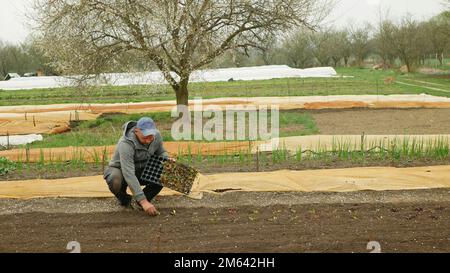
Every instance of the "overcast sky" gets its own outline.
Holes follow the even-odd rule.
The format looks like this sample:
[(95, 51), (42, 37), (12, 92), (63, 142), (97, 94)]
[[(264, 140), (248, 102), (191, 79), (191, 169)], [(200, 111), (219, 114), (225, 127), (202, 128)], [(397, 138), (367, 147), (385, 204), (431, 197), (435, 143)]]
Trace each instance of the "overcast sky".
[[(340, 27), (347, 25), (348, 23), (352, 23), (352, 25), (359, 24), (365, 21), (372, 23), (377, 23), (379, 16), (379, 9), (384, 10), (389, 9), (392, 17), (398, 18), (408, 13), (412, 14), (417, 20), (427, 19), (443, 10), (442, 0), (342, 0), (338, 0), (338, 4), (328, 19), (327, 18), (328, 25), (334, 25)], [(26, 26), (25, 7), (31, 0), (0, 0), (0, 40), (16, 43), (23, 42), (30, 32)]]
[(408, 14), (412, 15), (414, 19), (421, 20), (426, 20), (431, 17), (438, 14), (444, 10), (443, 1), (441, 0), (340, 0), (327, 21), (339, 27), (345, 26), (349, 24), (359, 24), (367, 21), (375, 25), (379, 20), (380, 12), (385, 13), (388, 9), (391, 19), (398, 19)]

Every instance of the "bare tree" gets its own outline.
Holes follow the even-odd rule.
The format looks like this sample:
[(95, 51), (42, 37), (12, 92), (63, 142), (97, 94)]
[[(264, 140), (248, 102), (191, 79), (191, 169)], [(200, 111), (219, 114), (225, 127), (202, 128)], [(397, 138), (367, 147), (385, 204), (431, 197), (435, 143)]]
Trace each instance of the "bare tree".
[(342, 59), (344, 59), (344, 61), (349, 49), (348, 39), (346, 31), (342, 31), (332, 30), (330, 33), (330, 37), (329, 42), (331, 45), (330, 52), (330, 56), (333, 62), (334, 66), (334, 67), (338, 67), (340, 64)]
[(424, 33), (425, 39), (429, 42), (430, 48), (431, 53), (436, 54), (441, 65), (443, 65), (443, 56), (447, 49), (449, 49), (450, 39), (449, 35), (450, 23), (450, 17), (446, 17), (444, 12), (441, 14), (430, 19), (424, 26)]
[[(445, 10), (442, 12), (441, 16), (447, 18), (445, 19), (450, 20), (450, 0), (444, 0), (444, 6)], [(448, 29), (447, 28), (446, 32), (449, 36), (450, 34), (450, 29)]]
[(397, 55), (395, 44), (394, 42), (396, 38), (395, 35), (395, 31), (396, 27), (392, 21), (386, 19), (386, 20), (381, 21), (376, 32), (374, 40), (375, 44), (375, 49), (378, 54), (381, 58), (383, 62), (383, 66), (386, 68), (392, 66), (396, 58), (396, 53)]
[(282, 49), (283, 56), (285, 61), (289, 66), (297, 68), (305, 68), (309, 66), (313, 65), (313, 61), (314, 57), (313, 52), (311, 41), (311, 36), (312, 34), (310, 30), (306, 28), (299, 28), (298, 30), (286, 37), (283, 43)]
[(43, 69), (47, 71), (45, 65), (46, 61), (42, 54), (36, 50), (32, 43), (28, 42), (25, 42), (19, 45), (7, 43), (0, 42), (0, 80), (2, 80), (6, 74), (12, 72), (17, 73), (22, 75), (29, 72), (35, 72), (39, 69)]
[(331, 41), (331, 31), (329, 30), (321, 30), (323, 31), (315, 32), (311, 37), (313, 52), (314, 56), (318, 62), (321, 66), (328, 66), (331, 60), (331, 52), (334, 46)]
[(393, 45), (396, 49), (397, 54), (401, 60), (406, 66), (408, 72), (412, 72), (414, 64), (416, 64), (420, 58), (422, 54), (423, 43), (423, 39), (421, 33), (421, 29), (419, 23), (408, 16), (403, 18), (401, 23), (395, 28), (394, 34), (395, 40), (392, 41)]
[(342, 30), (343, 39), (342, 42), (343, 43), (341, 47), (342, 47), (342, 55), (344, 62), (345, 67), (348, 67), (349, 62), (350, 58), (352, 55), (352, 46), (350, 38), (350, 31), (347, 29), (346, 29)]
[(275, 57), (278, 44), (278, 40), (279, 40), (277, 36), (273, 34), (267, 36), (264, 40), (261, 47), (259, 49), (261, 58), (262, 58), (264, 65), (268, 65), (274, 62)]
[(4, 43), (0, 41), (0, 77), (2, 78), (7, 74), (11, 72), (20, 72), (18, 71), (13, 71), (18, 68), (13, 64), (17, 64), (16, 56), (16, 48), (13, 46), (8, 44), (4, 44)]
[(330, 6), (330, 0), (154, 0), (35, 0), (37, 15), (35, 19), (40, 36), (41, 46), (57, 67), (66, 73), (96, 74), (114, 69), (116, 58), (130, 51), (134, 51), (144, 59), (155, 64), (176, 93), (177, 104), (188, 105), (188, 85), (190, 76), (193, 71), (201, 68), (210, 63), (217, 57), (230, 50), (241, 49), (245, 51), (253, 47), (258, 47), (262, 39), (269, 33), (287, 30), (294, 26), (301, 25), (314, 29), (327, 14)]
[(350, 28), (350, 36), (352, 52), (356, 59), (358, 66), (363, 66), (364, 61), (371, 52), (371, 42), (370, 37), (371, 25), (367, 24), (363, 26), (358, 28)]

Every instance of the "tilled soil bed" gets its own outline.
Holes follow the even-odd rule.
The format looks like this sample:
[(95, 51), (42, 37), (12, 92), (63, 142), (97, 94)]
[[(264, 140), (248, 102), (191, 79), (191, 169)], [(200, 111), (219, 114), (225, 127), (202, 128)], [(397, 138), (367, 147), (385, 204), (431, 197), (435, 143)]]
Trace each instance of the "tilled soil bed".
[[(1, 200), (0, 207), (11, 211), (0, 216), (1, 252), (67, 252), (66, 247), (69, 240), (81, 243), (81, 252), (369, 252), (366, 245), (372, 240), (380, 243), (382, 252), (450, 252), (450, 210), (449, 189), (420, 191), (335, 193), (241, 193), (237, 192), (206, 198), (198, 203), (178, 197), (162, 198), (156, 202), (162, 215), (152, 218), (139, 211), (115, 209), (109, 212), (98, 212), (98, 208), (104, 206), (114, 206), (112, 200), (79, 199), (26, 201)], [(90, 202), (96, 202), (93, 209), (84, 213), (69, 213), (51, 212), (74, 202), (80, 202), (79, 206), (88, 207)], [(21, 213), (16, 213), (17, 208), (33, 202), (46, 203), (50, 208), (45, 212), (37, 212), (33, 205)], [(51, 208), (54, 203), (57, 208)]]

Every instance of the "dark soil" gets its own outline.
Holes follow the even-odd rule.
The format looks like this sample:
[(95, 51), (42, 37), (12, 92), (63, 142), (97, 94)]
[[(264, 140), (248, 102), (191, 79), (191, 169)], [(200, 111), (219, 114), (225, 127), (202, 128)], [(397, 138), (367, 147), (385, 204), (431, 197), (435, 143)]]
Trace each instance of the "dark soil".
[[(364, 132), (366, 135), (407, 134), (415, 135), (424, 134), (450, 134), (450, 109), (427, 109), (423, 108), (417, 109), (376, 109), (357, 108), (353, 109), (334, 109), (312, 110), (287, 110), (282, 112), (297, 112), (311, 114), (321, 135), (358, 135)], [(280, 134), (285, 133), (300, 132), (305, 129), (303, 124), (290, 124), (289, 126), (280, 128)], [(158, 125), (162, 131), (170, 132), (174, 119), (159, 122)], [(203, 120), (204, 123), (208, 120)]]
[[(371, 241), (379, 241), (382, 252), (450, 252), (450, 193), (448, 189), (415, 191), (332, 193), (257, 193), (229, 192), (218, 196), (206, 195), (200, 202), (182, 197), (158, 197), (155, 204), (162, 214), (154, 218), (146, 216), (143, 212), (118, 208), (113, 199), (64, 199), (0, 200), (0, 252), (66, 252), (67, 242), (79, 241), (82, 252), (369, 252), (366, 245)], [(431, 134), (450, 134), (450, 109), (378, 110), (359, 109), (355, 110), (330, 110), (306, 111), (313, 115), (321, 134)], [(268, 163), (260, 162), (259, 169), (255, 162), (245, 165), (236, 164), (218, 165), (197, 162), (193, 164), (203, 173), (262, 171), (285, 169), (297, 170), (381, 166), (408, 167), (418, 166), (449, 165), (449, 160), (382, 161), (373, 159), (362, 162), (335, 160), (305, 160), (300, 162)], [(36, 164), (26, 171), (16, 171), (0, 178), (4, 180), (69, 177), (102, 174), (102, 167), (87, 164), (84, 170), (75, 168), (60, 171), (45, 167), (40, 169)]]
[[(412, 135), (425, 134), (450, 134), (450, 109), (353, 109), (333, 110), (321, 110), (305, 111), (311, 114), (316, 123), (316, 125), (322, 135), (356, 135), (364, 133), (367, 135), (385, 135), (408, 134)], [(305, 112), (303, 109), (297, 111)]]
[(371, 241), (379, 242), (382, 252), (450, 252), (450, 202), (442, 202), (383, 203), (356, 203), (312, 204), (231, 206), (218, 208), (205, 207), (191, 208), (160, 208), (161, 215), (154, 218), (149, 217), (138, 211), (125, 211), (106, 213), (71, 214), (51, 213), (34, 213), (7, 215), (0, 216), (0, 233), (2, 237), (0, 245), (0, 252), (69, 252), (66, 248), (68, 241), (76, 241), (80, 243), (82, 252), (320, 252), (369, 252), (366, 245)]

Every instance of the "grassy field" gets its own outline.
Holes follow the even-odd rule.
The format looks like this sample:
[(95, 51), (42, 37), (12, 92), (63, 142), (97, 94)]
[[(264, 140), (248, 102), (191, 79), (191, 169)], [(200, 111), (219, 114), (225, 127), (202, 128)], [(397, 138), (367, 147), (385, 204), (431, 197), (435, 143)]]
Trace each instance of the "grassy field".
[(444, 58), (443, 61), (443, 65), (440, 65), (439, 61), (434, 58), (430, 59), (426, 59), (425, 62), (425, 66), (432, 68), (444, 70), (450, 70), (450, 58)]
[[(122, 135), (122, 127), (125, 122), (132, 120), (137, 120), (143, 116), (147, 116), (151, 117), (155, 120), (160, 131), (165, 141), (172, 141), (171, 129), (172, 125), (176, 118), (172, 118), (170, 112), (158, 112), (154, 113), (134, 114), (112, 114), (104, 115), (92, 121), (83, 121), (75, 124), (71, 132), (62, 134), (45, 136), (43, 141), (36, 142), (30, 145), (31, 148), (48, 148), (74, 146), (103, 146), (116, 144), (118, 140)], [(310, 114), (291, 111), (280, 111), (280, 115), (279, 124), (281, 137), (305, 135), (312, 135), (319, 132), (314, 121)], [(248, 115), (246, 115), (246, 135), (248, 138)], [(270, 114), (267, 120), (270, 121)], [(204, 123), (208, 120), (204, 118)], [(235, 124), (237, 123), (237, 119), (235, 119)]]
[[(338, 75), (354, 77), (328, 78), (310, 78), (304, 79), (296, 78), (253, 81), (220, 82), (208, 83), (192, 83), (189, 87), (191, 98), (198, 97), (208, 98), (229, 97), (253, 97), (276, 96), (306, 96), (329, 95), (357, 95), (370, 94), (374, 95), (399, 94), (415, 94), (426, 93), (432, 95), (450, 97), (450, 74), (441, 76), (431, 76), (417, 73), (403, 74), (393, 70), (381, 71), (376, 71), (369, 69), (347, 68), (337, 68)], [(166, 85), (136, 85), (138, 86), (117, 87), (111, 86), (93, 87), (88, 90), (81, 90), (74, 88), (42, 89), (8, 91), (0, 90), (0, 105), (33, 105), (67, 103), (109, 103), (172, 100), (176, 98), (170, 86)], [(397, 81), (404, 81), (417, 86), (406, 85), (395, 83), (385, 85), (384, 80), (389, 77), (395, 77)], [(426, 87), (437, 87), (441, 90), (434, 90)]]

